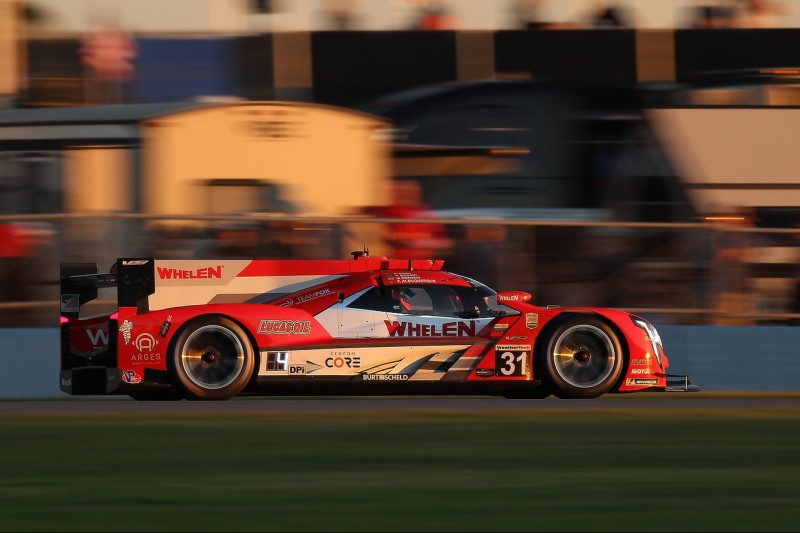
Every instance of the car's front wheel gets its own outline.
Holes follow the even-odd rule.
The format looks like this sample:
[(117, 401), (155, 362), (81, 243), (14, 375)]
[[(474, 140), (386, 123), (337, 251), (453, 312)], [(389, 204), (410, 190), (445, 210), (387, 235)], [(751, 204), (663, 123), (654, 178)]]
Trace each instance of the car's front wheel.
[(554, 395), (560, 398), (571, 398), (580, 399), (597, 397), (611, 390), (619, 379), (623, 369), (623, 349), (617, 335), (609, 325), (601, 319), (592, 315), (573, 315), (560, 320), (537, 352), (537, 363)]
[(255, 365), (255, 351), (244, 329), (232, 320), (218, 316), (209, 316), (196, 319), (186, 324), (174, 342), (169, 362), (169, 368), (174, 380), (182, 389), (186, 398), (196, 400), (226, 400), (239, 394), (247, 385), (252, 377)]

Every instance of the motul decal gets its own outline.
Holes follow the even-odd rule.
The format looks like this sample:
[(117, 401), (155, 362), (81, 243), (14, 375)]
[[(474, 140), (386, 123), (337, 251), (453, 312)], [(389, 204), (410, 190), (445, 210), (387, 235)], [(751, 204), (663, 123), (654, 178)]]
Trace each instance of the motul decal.
[(423, 324), (407, 322), (384, 320), (390, 337), (471, 337), (476, 335), (476, 325), (475, 321), (458, 322), (449, 322), (441, 324)]
[(311, 326), (310, 321), (305, 320), (301, 321), (283, 320), (260, 320), (257, 332), (259, 334), (311, 334)]
[(163, 267), (157, 267), (158, 278), (167, 280), (178, 279), (222, 279), (222, 265), (211, 267), (203, 267), (192, 270), (186, 270)]

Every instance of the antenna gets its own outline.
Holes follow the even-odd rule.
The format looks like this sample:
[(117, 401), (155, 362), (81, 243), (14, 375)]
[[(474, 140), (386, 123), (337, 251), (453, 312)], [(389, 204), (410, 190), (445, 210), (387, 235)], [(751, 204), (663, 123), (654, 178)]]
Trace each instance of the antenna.
[(365, 244), (363, 247), (363, 251), (355, 251), (351, 252), (351, 256), (352, 255), (354, 259), (358, 259), (362, 257), (369, 257), (369, 251)]

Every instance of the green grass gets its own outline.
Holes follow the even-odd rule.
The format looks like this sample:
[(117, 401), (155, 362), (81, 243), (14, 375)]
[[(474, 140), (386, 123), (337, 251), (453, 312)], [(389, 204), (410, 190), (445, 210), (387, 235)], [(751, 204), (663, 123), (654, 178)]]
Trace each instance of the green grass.
[(61, 416), (0, 415), (0, 531), (799, 531), (800, 524), (800, 409), (751, 410), (731, 416), (729, 411), (680, 409), (653, 416), (649, 411), (497, 411), (472, 414), (429, 411), (398, 411), (387, 414), (273, 414)]

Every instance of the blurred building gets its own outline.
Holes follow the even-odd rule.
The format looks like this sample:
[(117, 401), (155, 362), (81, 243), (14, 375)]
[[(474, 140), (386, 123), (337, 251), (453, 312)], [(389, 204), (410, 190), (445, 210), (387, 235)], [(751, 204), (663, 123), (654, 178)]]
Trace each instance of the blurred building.
[(652, 123), (645, 118), (644, 100), (657, 98), (645, 89), (609, 87), (538, 80), (510, 79), (441, 84), (397, 93), (364, 105), (363, 110), (386, 117), (394, 126), (396, 150), (394, 177), (420, 180), (425, 202), (434, 209), (450, 213), (492, 214), (505, 218), (545, 218), (675, 222), (693, 220), (697, 213), (682, 189), (680, 177), (672, 166), (668, 150), (654, 134)]
[[(224, 251), (213, 246), (226, 245), (225, 251), (232, 253), (231, 239), (253, 235), (272, 241), (236, 242), (237, 254), (262, 256), (301, 255), (339, 256), (342, 243), (328, 225), (271, 224), (257, 216), (302, 214), (329, 217), (349, 215), (369, 205), (387, 204), (386, 190), (391, 171), (387, 135), (380, 133), (388, 127), (384, 119), (333, 107), (291, 102), (189, 102), (172, 104), (148, 104), (0, 110), (0, 199), (3, 216), (64, 213), (70, 242), (63, 259), (96, 255), (112, 258), (133, 253), (154, 253), (157, 249), (164, 255)], [(132, 213), (151, 215), (150, 227), (125, 219), (98, 226), (92, 218), (117, 214)], [(185, 231), (198, 226), (187, 217), (229, 216), (233, 220), (200, 224), (200, 231)], [(229, 238), (227, 242), (213, 242), (212, 229)], [(177, 248), (170, 248), (169, 235), (176, 236)]]
[[(323, 31), (347, 28), (368, 31), (405, 30), (413, 27), (421, 11), (434, 9), (441, 0), (172, 0), (167, 3), (157, 0), (25, 0), (38, 14), (37, 26), (43, 30), (59, 32), (88, 31), (98, 18), (113, 17), (134, 32), (205, 32), (226, 33), (248, 31)], [(536, 14), (539, 19), (559, 27), (578, 27), (590, 25), (590, 19), (598, 10), (611, 9), (625, 13), (630, 27), (653, 29), (692, 27), (704, 7), (727, 3), (721, 0), (536, 0)], [(459, 29), (468, 30), (519, 29), (519, 0), (447, 0), (445, 4), (450, 15), (457, 17)], [(780, 27), (798, 27), (800, 19), (796, 3), (789, 0), (773, 0), (761, 3), (771, 8), (770, 24)], [(347, 20), (347, 26), (342, 26), (343, 15)], [(737, 7), (737, 2), (726, 2)]]
[(25, 55), (27, 34), (23, 8), (19, 3), (6, 0), (0, 0), (0, 108), (6, 107), (24, 90), (27, 79), (27, 59)]

